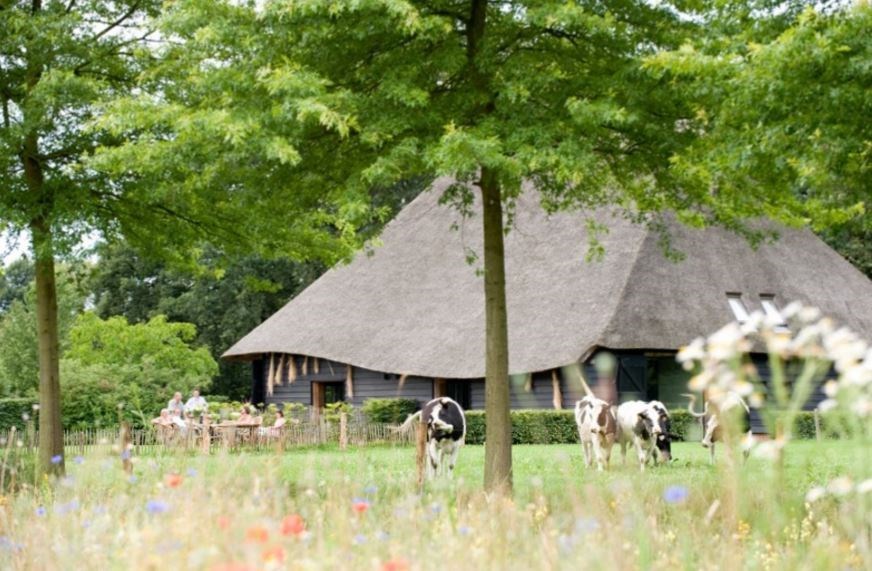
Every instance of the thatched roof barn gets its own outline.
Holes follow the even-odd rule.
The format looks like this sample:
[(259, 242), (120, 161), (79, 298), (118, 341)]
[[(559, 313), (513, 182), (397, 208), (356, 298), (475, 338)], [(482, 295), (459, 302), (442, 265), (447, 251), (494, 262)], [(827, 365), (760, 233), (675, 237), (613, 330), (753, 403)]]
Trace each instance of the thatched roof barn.
[[(506, 240), (510, 365), (511, 374), (541, 373), (586, 361), (601, 347), (629, 356), (668, 355), (697, 336), (708, 334), (736, 317), (734, 311), (762, 309), (765, 303), (777, 308), (795, 299), (812, 305), (872, 339), (872, 282), (808, 230), (782, 229), (779, 241), (752, 249), (743, 238), (722, 229), (691, 230), (676, 224), (671, 228), (674, 248), (686, 255), (680, 263), (666, 259), (657, 233), (606, 211), (545, 214), (532, 188), (519, 198), (514, 225)], [(471, 253), (482, 255), (481, 218), (463, 219), (456, 209), (437, 203), (450, 180), (441, 178), (399, 213), (381, 235), (382, 244), (331, 270), (223, 354), (225, 358), (252, 360), (272, 358), (261, 367), (280, 386), (290, 373), (275, 372), (279, 355), (293, 355), (374, 372), (396, 387), (398, 378), (427, 380), (432, 394), (435, 379), (481, 379), (484, 375), (485, 333), (483, 279), (476, 271), (482, 261), (468, 262)], [(586, 262), (589, 218), (609, 228), (600, 239), (605, 252), (601, 260)], [(636, 367), (650, 377), (650, 361)]]

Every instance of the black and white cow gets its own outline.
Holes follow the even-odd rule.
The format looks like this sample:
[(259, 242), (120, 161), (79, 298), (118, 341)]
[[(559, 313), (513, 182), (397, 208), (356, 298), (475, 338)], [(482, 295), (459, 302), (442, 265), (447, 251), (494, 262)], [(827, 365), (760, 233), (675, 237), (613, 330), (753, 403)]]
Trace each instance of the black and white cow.
[(612, 447), (616, 439), (617, 433), (617, 426), (614, 409), (607, 401), (592, 396), (587, 396), (577, 402), (575, 406), (575, 417), (586, 465), (589, 468), (595, 458), (598, 471), (602, 471), (608, 466)]
[(724, 421), (734, 422), (744, 436), (742, 440), (743, 455), (747, 459), (753, 439), (750, 427), (750, 408), (741, 396), (733, 392), (728, 392), (718, 407), (712, 405), (712, 411), (709, 410), (709, 400), (705, 401), (703, 413), (693, 411), (696, 397), (692, 394), (685, 394), (689, 399), (688, 410), (694, 417), (702, 419), (704, 434), (701, 444), (710, 450), (710, 463), (715, 464), (715, 442), (720, 441), (726, 443)]
[(464, 444), (466, 425), (464, 411), (458, 403), (449, 397), (440, 397), (430, 401), (419, 411), (408, 417), (400, 429), (409, 428), (416, 419), (420, 419), (427, 427), (426, 453), (427, 457), (426, 466), (426, 474), (428, 479), (438, 475), (448, 474), (452, 475), (460, 447)]
[(668, 425), (664, 427), (664, 417), (668, 424), (669, 416), (665, 406), (657, 400), (649, 403), (641, 401), (630, 401), (619, 405), (617, 412), (618, 440), (620, 444), (624, 463), (626, 463), (626, 448), (628, 444), (632, 444), (636, 451), (641, 470), (645, 471), (645, 466), (651, 458), (669, 460), (671, 456), (671, 436), (669, 432)]

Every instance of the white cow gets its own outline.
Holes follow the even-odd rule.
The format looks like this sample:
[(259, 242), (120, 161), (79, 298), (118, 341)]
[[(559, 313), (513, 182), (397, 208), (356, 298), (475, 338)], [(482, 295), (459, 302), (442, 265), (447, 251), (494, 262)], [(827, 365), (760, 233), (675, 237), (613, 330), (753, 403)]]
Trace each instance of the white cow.
[(586, 465), (589, 469), (595, 457), (598, 471), (602, 471), (608, 466), (612, 447), (616, 439), (617, 429), (614, 408), (605, 401), (592, 396), (587, 396), (577, 402), (575, 406), (575, 416)]
[(619, 406), (617, 412), (618, 438), (624, 463), (626, 463), (626, 448), (631, 442), (636, 451), (641, 470), (645, 471), (645, 466), (652, 457), (656, 458), (660, 456), (657, 444), (661, 436), (668, 439), (668, 430), (664, 430), (661, 421), (661, 416), (666, 409), (664, 405), (658, 401), (648, 403), (641, 401), (628, 401)]
[(692, 394), (685, 394), (689, 399), (688, 410), (694, 417), (703, 419), (704, 434), (701, 444), (710, 450), (710, 463), (715, 464), (715, 441), (721, 441), (726, 443), (723, 418), (745, 425), (742, 445), (744, 457), (747, 459), (753, 439), (750, 427), (750, 408), (742, 397), (734, 392), (728, 392), (718, 406), (712, 405), (712, 411), (709, 410), (709, 400), (705, 401), (703, 413), (698, 413), (693, 410), (696, 397)]
[(426, 446), (427, 452), (426, 473), (427, 479), (446, 474), (452, 475), (460, 447), (464, 444), (466, 425), (464, 411), (457, 402), (448, 397), (440, 397), (430, 401), (419, 411), (409, 416), (399, 429), (409, 428), (416, 419), (420, 419), (427, 426), (427, 441)]

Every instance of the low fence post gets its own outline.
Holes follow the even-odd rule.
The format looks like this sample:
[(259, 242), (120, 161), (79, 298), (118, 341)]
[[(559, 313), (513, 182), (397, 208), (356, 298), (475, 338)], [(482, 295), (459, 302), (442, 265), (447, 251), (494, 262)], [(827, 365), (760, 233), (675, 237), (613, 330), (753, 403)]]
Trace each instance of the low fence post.
[(122, 422), (120, 432), (120, 440), (122, 467), (125, 473), (132, 474), (133, 467), (131, 459), (132, 452), (130, 428), (129, 424), (126, 422)]
[(341, 450), (346, 450), (348, 442), (347, 427), (347, 413), (343, 411), (340, 414), (340, 423), (339, 444)]
[(419, 487), (423, 487), (425, 471), (425, 454), (427, 430), (424, 422), (419, 422), (416, 427), (416, 454), (417, 476), (417, 483)]
[(202, 431), (202, 435), (201, 452), (208, 455), (210, 452), (211, 439), (210, 430), (210, 419), (208, 414), (203, 416)]

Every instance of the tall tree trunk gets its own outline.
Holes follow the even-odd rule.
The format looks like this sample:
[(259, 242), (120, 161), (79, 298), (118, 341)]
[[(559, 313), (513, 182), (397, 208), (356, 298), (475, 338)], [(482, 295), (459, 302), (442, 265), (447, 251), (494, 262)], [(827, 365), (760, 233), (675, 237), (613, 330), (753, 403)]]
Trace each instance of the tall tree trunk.
[(52, 194), (45, 187), (43, 170), (39, 159), (38, 138), (34, 132), (25, 137), (22, 159), (28, 189), (36, 199), (37, 213), (31, 221), (30, 227), (35, 265), (39, 375), (39, 467), (45, 473), (63, 474), (64, 470), (63, 451), (63, 432), (60, 412), (59, 345), (57, 297), (55, 274), (53, 237), (50, 220), (54, 207)]
[(35, 260), (35, 270), (39, 367), (39, 461), (41, 470), (46, 473), (62, 474), (64, 470), (63, 452), (64, 448), (60, 408), (59, 346), (57, 295), (51, 230), (49, 225), (43, 222), (35, 222), (31, 227)]
[(500, 186), (495, 174), (487, 168), (482, 168), (480, 184), (483, 206), (486, 325), (486, 377), (485, 381), (486, 397), (485, 409), (486, 413), (485, 486), (487, 490), (507, 493), (511, 491), (512, 481), (512, 462), (510, 404), (508, 373), (508, 339), (503, 218)]

